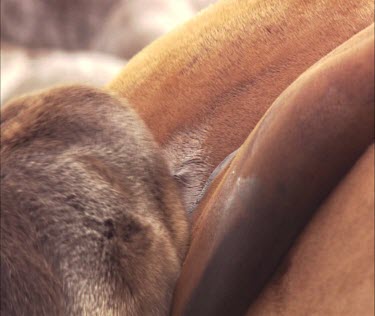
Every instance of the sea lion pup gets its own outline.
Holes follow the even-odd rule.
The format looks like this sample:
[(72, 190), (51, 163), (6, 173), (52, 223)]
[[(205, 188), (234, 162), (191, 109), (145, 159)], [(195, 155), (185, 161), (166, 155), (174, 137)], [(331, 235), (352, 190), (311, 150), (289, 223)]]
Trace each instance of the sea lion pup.
[(105, 92), (84, 86), (71, 86), (52, 89), (35, 95), (23, 97), (9, 103), (2, 112), (1, 133), (1, 315), (168, 315), (172, 294), (188, 244), (189, 228), (177, 187), (158, 148), (143, 123), (129, 106), (121, 100)]

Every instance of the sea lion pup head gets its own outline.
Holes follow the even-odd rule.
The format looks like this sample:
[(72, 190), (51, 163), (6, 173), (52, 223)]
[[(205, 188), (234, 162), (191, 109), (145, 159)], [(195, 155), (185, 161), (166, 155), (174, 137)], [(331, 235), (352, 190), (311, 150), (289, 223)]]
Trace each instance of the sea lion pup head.
[(9, 103), (2, 112), (1, 187), (1, 315), (168, 315), (172, 294), (188, 244), (188, 225), (177, 188), (159, 149), (141, 120), (125, 102), (103, 91), (82, 86), (71, 86), (52, 89), (35, 95), (23, 97)]

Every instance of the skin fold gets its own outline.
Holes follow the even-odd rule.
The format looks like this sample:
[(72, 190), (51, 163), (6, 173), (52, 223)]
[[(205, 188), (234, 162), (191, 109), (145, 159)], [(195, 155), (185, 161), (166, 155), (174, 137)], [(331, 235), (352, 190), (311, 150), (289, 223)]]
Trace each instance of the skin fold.
[(374, 310), (374, 178), (374, 145), (371, 145), (356, 163), (355, 165), (319, 208), (315, 216), (305, 229), (292, 248), (279, 266), (275, 274), (249, 310), (246, 316), (259, 315), (297, 315), (372, 315)]
[(153, 133), (157, 142), (163, 147), (173, 173), (182, 185), (186, 208), (191, 212), (209, 175), (222, 160), (242, 144), (269, 107), (280, 94), (300, 75), (310, 66), (355, 34), (372, 23), (374, 19), (373, 2), (369, 0), (302, 1), (292, 0), (285, 1), (273, 0), (223, 0), (208, 8), (191, 20), (157, 40), (139, 53), (127, 64), (120, 75), (109, 84), (108, 88), (120, 95), (126, 97)]
[[(8, 291), (2, 291), (1, 307), (5, 314), (52, 315), (167, 315), (171, 306), (171, 315), (338, 315), (367, 315), (374, 305), (370, 302), (373, 253), (369, 250), (373, 245), (368, 237), (372, 230), (373, 186), (372, 174), (374, 130), (374, 33), (372, 1), (222, 0), (141, 51), (103, 91), (82, 86), (60, 88), (12, 101), (1, 113), (2, 141), (2, 223), (1, 272)], [(192, 240), (188, 251), (189, 226), (184, 209), (192, 214)], [(207, 185), (207, 179), (219, 164), (217, 171)]]
[(240, 149), (228, 168), (217, 178), (200, 204), (193, 232), (193, 238), (175, 294), (174, 315), (243, 315), (250, 303), (258, 294), (299, 232), (309, 220), (314, 212), (350, 169), (366, 148), (373, 142), (374, 128), (374, 39), (373, 26), (370, 26), (307, 71), (282, 93)]

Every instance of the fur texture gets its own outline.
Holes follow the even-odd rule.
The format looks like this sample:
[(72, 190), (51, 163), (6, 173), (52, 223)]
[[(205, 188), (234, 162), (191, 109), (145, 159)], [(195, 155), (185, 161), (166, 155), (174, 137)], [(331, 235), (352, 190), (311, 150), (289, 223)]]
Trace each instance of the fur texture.
[(8, 104), (2, 112), (1, 183), (1, 315), (168, 315), (172, 294), (188, 244), (188, 225), (177, 187), (158, 148), (142, 122), (124, 101), (98, 90), (81, 86), (72, 86), (53, 89), (40, 94), (23, 97)]
[(188, 209), (192, 209), (194, 202), (202, 190), (207, 179), (216, 166), (228, 155), (241, 145), (276, 98), (305, 70), (336, 47), (374, 21), (373, 0), (304, 0), (223, 0), (207, 9), (183, 25), (152, 43), (133, 58), (109, 87), (130, 101), (168, 155), (173, 152), (173, 170), (177, 174), (185, 173), (184, 200)]

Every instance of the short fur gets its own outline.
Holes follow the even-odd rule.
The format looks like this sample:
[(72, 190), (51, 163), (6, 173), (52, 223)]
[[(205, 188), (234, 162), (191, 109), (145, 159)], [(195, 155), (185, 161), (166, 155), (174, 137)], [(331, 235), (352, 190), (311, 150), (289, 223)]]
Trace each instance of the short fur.
[(158, 148), (142, 122), (125, 102), (98, 90), (81, 86), (71, 86), (52, 89), (46, 92), (17, 99), (6, 106), (2, 112), (1, 187), (1, 315), (167, 315), (174, 287), (188, 244), (188, 225), (176, 185)]
[(300, 75), (309, 67), (342, 43), (374, 21), (374, 5), (372, 0), (304, 0), (223, 0), (207, 9), (183, 25), (155, 41), (131, 59), (120, 75), (108, 86), (129, 100), (166, 152), (174, 174), (182, 180), (184, 201), (187, 208), (192, 210), (209, 176), (218, 164), (242, 144), (275, 99)]

